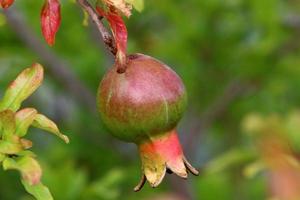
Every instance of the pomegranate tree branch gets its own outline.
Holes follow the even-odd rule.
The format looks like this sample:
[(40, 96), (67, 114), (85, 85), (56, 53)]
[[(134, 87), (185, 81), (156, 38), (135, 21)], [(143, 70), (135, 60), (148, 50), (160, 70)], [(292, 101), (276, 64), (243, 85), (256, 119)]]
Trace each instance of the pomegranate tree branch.
[(105, 27), (101, 21), (103, 17), (99, 15), (89, 2), (86, 0), (77, 0), (78, 4), (86, 11), (96, 25), (96, 26), (99, 31), (106, 46), (109, 51), (114, 55), (116, 55), (117, 50), (115, 45), (114, 40), (112, 36), (109, 32)]

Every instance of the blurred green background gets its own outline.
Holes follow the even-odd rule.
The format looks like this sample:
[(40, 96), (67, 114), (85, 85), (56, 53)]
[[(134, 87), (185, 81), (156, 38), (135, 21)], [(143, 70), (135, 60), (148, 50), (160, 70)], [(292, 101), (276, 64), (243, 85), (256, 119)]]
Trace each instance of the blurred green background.
[[(105, 72), (113, 63), (113, 59), (105, 48), (97, 31), (91, 22), (88, 27), (83, 25), (83, 12), (74, 1), (62, 0), (62, 24), (56, 38), (56, 45), (51, 48), (47, 47), (41, 35), (39, 17), (43, 1), (28, 0), (16, 2), (8, 12), (0, 12), (0, 95), (2, 95), (8, 84), (21, 70), (35, 62), (39, 62), (45, 67), (46, 76), (42, 87), (27, 101), (25, 106), (33, 106), (56, 122), (64, 133), (70, 137), (70, 144), (66, 145), (56, 138), (32, 128), (28, 137), (34, 141), (33, 151), (36, 152), (44, 170), (43, 180), (57, 200), (113, 200), (117, 199), (132, 200), (259, 200), (268, 199), (299, 200), (300, 196), (283, 194), (284, 188), (273, 187), (274, 183), (273, 175), (279, 170), (270, 163), (263, 147), (271, 147), (268, 137), (277, 137), (288, 147), (274, 149), (291, 157), (296, 166), (284, 168), (294, 175), (291, 181), (284, 173), (278, 173), (276, 177), (285, 178), (285, 183), (297, 187), (300, 179), (298, 161), (300, 154), (300, 116), (299, 112), (300, 102), (300, 0), (196, 0), (182, 1), (178, 0), (146, 1), (143, 13), (134, 12), (127, 22), (129, 34), (129, 53), (139, 52), (150, 55), (161, 60), (171, 66), (182, 78), (189, 93), (189, 106), (184, 118), (179, 125), (180, 136), (185, 153), (189, 161), (202, 172), (199, 177), (190, 176), (187, 181), (169, 174), (159, 187), (153, 190), (147, 183), (141, 192), (134, 193), (133, 188), (138, 182), (141, 174), (139, 157), (135, 146), (118, 141), (110, 136), (104, 128), (96, 111), (95, 96), (98, 85)], [(17, 171), (0, 171), (0, 200), (33, 199), (23, 190)], [(280, 127), (277, 131), (273, 131), (273, 127)], [(246, 134), (249, 132), (258, 132), (259, 134)]]

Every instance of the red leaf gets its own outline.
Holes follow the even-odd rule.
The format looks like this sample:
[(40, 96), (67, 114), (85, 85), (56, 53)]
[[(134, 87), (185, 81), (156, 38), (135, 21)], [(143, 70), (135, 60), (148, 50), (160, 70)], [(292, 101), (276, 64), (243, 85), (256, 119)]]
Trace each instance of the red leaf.
[(1, 7), (5, 9), (9, 7), (13, 4), (14, 0), (0, 0), (0, 3)]
[(110, 25), (116, 44), (118, 52), (117, 55), (118, 60), (122, 63), (123, 63), (126, 61), (127, 41), (127, 35), (128, 35), (126, 26), (121, 16), (115, 12), (109, 11), (106, 14), (102, 9), (101, 7), (97, 6), (96, 5), (96, 9), (98, 13), (102, 16), (106, 17)]
[(60, 5), (59, 0), (46, 0), (43, 6), (41, 13), (41, 26), (43, 35), (48, 44), (51, 46), (55, 43), (55, 36), (59, 28), (61, 20), (60, 7)]
[(125, 60), (126, 59), (127, 43), (127, 29), (125, 24), (121, 16), (117, 14), (110, 12), (107, 14), (107, 18), (108, 20), (113, 33), (118, 51), (118, 53), (119, 53), (123, 54), (119, 56), (125, 56)]
[(97, 5), (96, 6), (96, 10), (100, 16), (105, 17), (107, 16), (106, 12), (100, 7)]

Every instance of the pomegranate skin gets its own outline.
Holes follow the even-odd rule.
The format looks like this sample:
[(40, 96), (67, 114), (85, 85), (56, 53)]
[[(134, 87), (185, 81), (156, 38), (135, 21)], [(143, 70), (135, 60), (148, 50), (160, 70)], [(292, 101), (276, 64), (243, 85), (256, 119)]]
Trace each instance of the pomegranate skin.
[(167, 66), (154, 58), (141, 54), (134, 54), (127, 57), (126, 71), (120, 74), (117, 70), (117, 63), (106, 73), (99, 86), (97, 98), (101, 119), (110, 132), (115, 136), (124, 141), (136, 143), (138, 148), (142, 164), (142, 176), (140, 181), (133, 191), (139, 191), (147, 180), (152, 187), (157, 187), (161, 182), (165, 176), (166, 172), (173, 173), (184, 179), (188, 178), (188, 172), (198, 176), (199, 172), (188, 161), (185, 157), (177, 135), (176, 126), (182, 116), (186, 106), (187, 100), (185, 89), (181, 80), (177, 74)]
[(152, 135), (162, 134), (175, 128), (182, 116), (186, 107), (187, 98), (185, 88), (179, 76), (171, 69), (168, 66), (153, 58), (142, 54), (134, 54), (128, 56), (126, 70), (124, 73), (118, 73), (116, 65), (111, 68), (105, 75), (100, 84), (97, 95), (98, 99), (98, 108), (100, 112), (100, 116), (104, 124), (114, 136), (124, 141), (138, 143), (149, 139)]

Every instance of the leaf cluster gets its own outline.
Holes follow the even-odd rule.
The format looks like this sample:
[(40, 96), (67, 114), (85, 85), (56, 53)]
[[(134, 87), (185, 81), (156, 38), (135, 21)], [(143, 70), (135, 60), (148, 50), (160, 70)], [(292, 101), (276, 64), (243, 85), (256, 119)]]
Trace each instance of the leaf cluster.
[(0, 102), (0, 159), (4, 170), (9, 170), (11, 169), (20, 171), (21, 177), (21, 181), (27, 191), (38, 199), (49, 200), (53, 199), (49, 189), (41, 183), (42, 170), (40, 164), (36, 159), (36, 155), (31, 151), (29, 149), (33, 146), (32, 142), (24, 137), (27, 135), (28, 131), (31, 126), (47, 131), (56, 135), (67, 143), (69, 142), (69, 138), (61, 133), (55, 123), (45, 116), (41, 114), (34, 108), (24, 108), (20, 109), (22, 102), (28, 98), (41, 84), (43, 80), (43, 67), (39, 64), (32, 64), (32, 67), (28, 68), (21, 72), (15, 80), (11, 82)]

